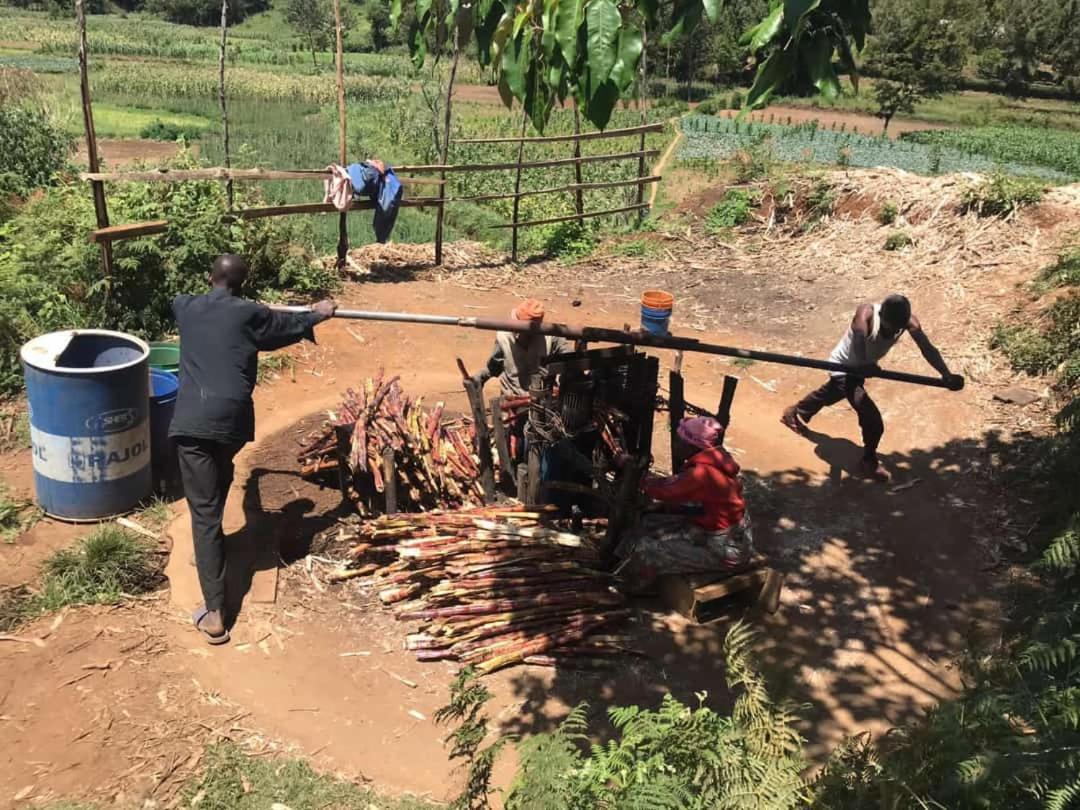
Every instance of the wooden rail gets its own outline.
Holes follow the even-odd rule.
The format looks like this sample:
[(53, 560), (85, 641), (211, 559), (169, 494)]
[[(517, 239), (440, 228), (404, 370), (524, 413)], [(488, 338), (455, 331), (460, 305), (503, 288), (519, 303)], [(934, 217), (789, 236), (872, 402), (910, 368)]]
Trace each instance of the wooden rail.
[[(520, 164), (523, 169), (552, 167), (625, 160), (659, 156), (660, 150), (639, 150), (630, 152), (525, 162)], [(401, 166), (394, 171), (423, 173), (446, 172), (475, 172), (517, 170), (520, 165), (516, 162), (485, 164), (431, 165)]]
[(452, 142), (457, 145), (472, 144), (529, 143), (544, 143), (594, 140), (621, 137), (652, 132), (663, 132), (664, 124), (658, 123), (618, 129), (614, 129), (596, 132), (549, 136), (519, 136), (464, 139), (457, 139)]
[(142, 222), (109, 226), (97, 229), (89, 234), (89, 242), (100, 244), (106, 244), (116, 241), (163, 233), (168, 230), (168, 220), (154, 220)]
[(607, 189), (621, 187), (635, 186), (641, 183), (647, 184), (658, 183), (663, 177), (659, 175), (653, 175), (643, 178), (636, 177), (626, 180), (585, 183), (575, 183), (562, 186), (524, 191), (460, 197), (447, 197), (442, 201), (446, 203), (475, 202), (483, 202), (519, 198), (556, 193)]

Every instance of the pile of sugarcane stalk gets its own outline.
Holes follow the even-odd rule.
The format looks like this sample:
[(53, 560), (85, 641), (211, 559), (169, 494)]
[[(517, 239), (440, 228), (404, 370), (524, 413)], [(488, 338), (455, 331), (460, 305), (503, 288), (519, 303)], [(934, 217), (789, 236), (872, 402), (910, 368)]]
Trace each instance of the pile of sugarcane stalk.
[[(422, 398), (412, 399), (403, 393), (397, 376), (385, 380), (381, 370), (376, 378), (366, 380), (359, 390), (348, 389), (341, 405), (322, 430), (309, 437), (297, 456), (303, 475), (313, 475), (346, 465), (359, 501), (363, 501), (366, 488), (382, 494), (385, 490), (384, 452), (392, 449), (399, 507), (404, 510), (450, 508), (483, 502), (483, 494), (479, 474), (479, 460), (474, 453), (475, 435), (471, 419), (446, 417), (442, 402), (430, 411), (424, 409)], [(341, 428), (349, 435), (349, 447), (338, 447)]]
[(406, 635), (404, 647), (422, 661), (450, 660), (474, 666), (483, 674), (521, 663), (549, 666), (591, 667), (614, 663), (617, 655), (636, 654), (624, 637), (612, 634), (610, 629), (631, 615), (612, 575), (601, 569), (598, 538), (564, 532), (542, 525), (546, 513), (493, 507), (482, 509), (385, 516), (368, 522), (350, 521), (326, 531), (332, 541), (353, 543), (346, 553), (350, 565), (331, 580), (370, 575), (378, 598), (399, 620), (421, 622), (419, 629)]

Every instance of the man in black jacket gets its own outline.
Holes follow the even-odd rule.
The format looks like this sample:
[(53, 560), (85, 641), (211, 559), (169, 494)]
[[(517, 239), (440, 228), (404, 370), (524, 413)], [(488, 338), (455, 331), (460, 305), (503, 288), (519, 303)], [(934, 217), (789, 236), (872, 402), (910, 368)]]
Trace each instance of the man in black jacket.
[(211, 291), (204, 295), (180, 295), (172, 302), (182, 346), (179, 393), (169, 433), (175, 444), (184, 491), (191, 515), (196, 566), (205, 603), (193, 616), (195, 625), (213, 645), (230, 639), (223, 614), (225, 599), (225, 553), (222, 521), (226, 499), (233, 479), (233, 459), (242, 446), (254, 438), (254, 409), (252, 394), (257, 378), (258, 353), (282, 348), (304, 339), (314, 341), (314, 326), (334, 314), (335, 304), (329, 300), (317, 303), (310, 313), (280, 313), (242, 297), (242, 288), (248, 273), (247, 263), (239, 255), (225, 254), (215, 260), (210, 277)]

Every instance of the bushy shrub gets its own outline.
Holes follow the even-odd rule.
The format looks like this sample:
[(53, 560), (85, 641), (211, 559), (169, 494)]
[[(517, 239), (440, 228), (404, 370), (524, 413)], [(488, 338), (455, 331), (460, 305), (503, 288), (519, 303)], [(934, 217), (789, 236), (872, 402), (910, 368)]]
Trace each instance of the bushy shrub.
[(896, 222), (899, 214), (899, 210), (896, 204), (891, 202), (887, 202), (882, 207), (878, 215), (878, 221), (883, 225), (891, 225)]
[(73, 144), (73, 139), (54, 125), (43, 111), (29, 107), (6, 106), (0, 109), (0, 176), (7, 175), (4, 184), (8, 192), (23, 195), (33, 189), (48, 184), (54, 176), (66, 166)]
[(722, 200), (709, 212), (706, 222), (706, 227), (710, 232), (717, 233), (742, 225), (749, 221), (754, 207), (760, 202), (760, 196), (754, 190), (734, 188), (728, 190)]
[(962, 197), (962, 207), (965, 212), (974, 211), (980, 216), (1008, 216), (1023, 207), (1039, 203), (1043, 197), (1044, 187), (1041, 183), (1015, 178), (1000, 172), (995, 172), (980, 182), (969, 186), (964, 191)]
[[(30, 200), (18, 214), (0, 228), (0, 353), (0, 391), (10, 392), (22, 386), (17, 351), (22, 342), (38, 334), (57, 329), (87, 327), (113, 328), (153, 339), (172, 329), (171, 300), (179, 293), (204, 292), (212, 260), (224, 251), (245, 255), (251, 267), (250, 290), (253, 296), (279, 290), (313, 294), (333, 286), (333, 274), (313, 264), (303, 245), (308, 243), (305, 232), (281, 220), (228, 221), (224, 186), (213, 181), (158, 184), (123, 184), (109, 190), (110, 212), (116, 222), (167, 219), (171, 225), (165, 234), (114, 243), (114, 276), (103, 279), (100, 249), (86, 238), (95, 225), (91, 196), (85, 185), (70, 180)], [(238, 188), (240, 204), (254, 204), (253, 191)], [(193, 162), (185, 158), (177, 165), (192, 166)]]
[(573, 259), (582, 257), (592, 252), (597, 243), (597, 235), (593, 228), (587, 224), (574, 221), (557, 224), (546, 238), (544, 245), (545, 252), (553, 257), (564, 259)]

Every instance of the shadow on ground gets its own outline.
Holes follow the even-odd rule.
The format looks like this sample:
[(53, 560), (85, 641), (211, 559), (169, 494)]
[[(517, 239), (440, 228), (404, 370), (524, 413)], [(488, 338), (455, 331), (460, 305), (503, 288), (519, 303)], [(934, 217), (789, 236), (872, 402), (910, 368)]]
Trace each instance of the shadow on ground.
[[(521, 735), (552, 729), (552, 700), (571, 706), (587, 701), (597, 715), (604, 706), (635, 704), (656, 708), (665, 692), (696, 706), (696, 693), (707, 692), (709, 705), (721, 709), (727, 700), (722, 647), (729, 620), (745, 615), (764, 631), (759, 655), (774, 694), (807, 705), (802, 713), (811, 756), (820, 755), (847, 730), (867, 728), (879, 730), (917, 716), (929, 704), (949, 696), (959, 683), (951, 665), (979, 633), (994, 628), (1000, 614), (989, 571), (1001, 563), (998, 550), (1034, 528), (1019, 524), (1006, 506), (1017, 501), (1017, 492), (1004, 490), (1009, 473), (1036, 464), (1048, 451), (1045, 440), (1025, 435), (1004, 444), (996, 433), (882, 458), (895, 479), (886, 486), (850, 477), (861, 455), (860, 448), (848, 440), (811, 432), (808, 438), (830, 469), (825, 477), (797, 467), (746, 480), (757, 543), (787, 575), (783, 606), (777, 615), (764, 617), (734, 605), (726, 618), (706, 626), (692, 626), (657, 606), (641, 605), (635, 636), (652, 660), (623, 662), (607, 672), (542, 671), (524, 667), (507, 674), (521, 711), (502, 722), (502, 731)], [(593, 725), (603, 735), (605, 723)]]

